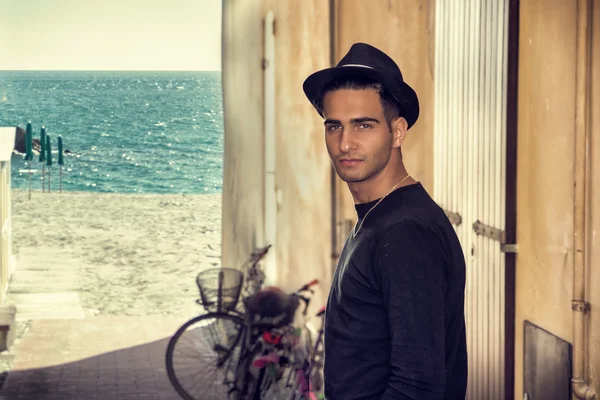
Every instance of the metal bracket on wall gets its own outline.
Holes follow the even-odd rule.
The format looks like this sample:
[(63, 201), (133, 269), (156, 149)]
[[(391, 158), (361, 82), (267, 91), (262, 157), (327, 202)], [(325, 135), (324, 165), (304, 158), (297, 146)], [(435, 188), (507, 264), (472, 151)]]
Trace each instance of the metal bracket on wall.
[(446, 215), (449, 219), (452, 224), (458, 226), (462, 223), (462, 216), (458, 213), (443, 209)]
[(499, 229), (482, 223), (481, 221), (477, 220), (473, 225), (473, 229), (476, 234), (487, 237), (500, 243), (500, 250), (505, 253), (518, 253), (518, 245), (515, 243), (506, 243), (506, 235), (505, 231)]

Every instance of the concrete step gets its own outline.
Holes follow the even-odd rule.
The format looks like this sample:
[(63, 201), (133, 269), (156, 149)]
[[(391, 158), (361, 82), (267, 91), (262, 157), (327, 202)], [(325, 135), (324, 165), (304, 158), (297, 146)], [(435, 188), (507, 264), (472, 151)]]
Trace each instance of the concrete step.
[[(8, 304), (13, 304), (17, 307), (16, 320), (67, 319), (84, 319), (86, 315), (81, 305), (79, 294), (81, 287), (80, 268), (73, 268), (72, 255), (65, 249), (45, 249), (42, 256), (35, 247), (21, 248), (18, 253), (16, 270), (13, 274), (9, 286), (9, 292), (6, 300)], [(69, 265), (62, 260), (70, 260)]]
[(10, 292), (25, 292), (48, 291), (77, 291), (81, 286), (81, 280), (78, 274), (73, 274), (57, 271), (43, 271), (21, 270), (17, 270), (12, 276), (10, 284)]
[(28, 293), (9, 293), (7, 300), (7, 304), (13, 304), (17, 307), (16, 320), (22, 320), (57, 319), (82, 319), (86, 316), (84, 310), (81, 305), (79, 293), (66, 291), (64, 292), (50, 292)]

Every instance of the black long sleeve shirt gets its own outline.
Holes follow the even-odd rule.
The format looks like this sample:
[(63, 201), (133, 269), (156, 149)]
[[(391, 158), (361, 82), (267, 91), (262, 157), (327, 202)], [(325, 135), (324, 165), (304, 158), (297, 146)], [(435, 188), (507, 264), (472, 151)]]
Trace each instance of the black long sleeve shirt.
[[(348, 400), (439, 399), (447, 400), (464, 399), (466, 394), (467, 372), (466, 332), (464, 318), (465, 265), (462, 249), (454, 230), (443, 211), (431, 198), (419, 182), (398, 189), (385, 198), (367, 217), (355, 238), (351, 232), (346, 241), (335, 273), (327, 307), (325, 327), (325, 393), (327, 400)], [(377, 201), (356, 205), (359, 222)]]

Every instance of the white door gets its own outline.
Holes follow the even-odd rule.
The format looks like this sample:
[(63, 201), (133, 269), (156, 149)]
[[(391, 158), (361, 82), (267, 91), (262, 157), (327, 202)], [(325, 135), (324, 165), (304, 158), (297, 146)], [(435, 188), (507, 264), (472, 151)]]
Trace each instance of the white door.
[(434, 196), (453, 222), (464, 250), (467, 267), (467, 283), (465, 302), (469, 367), (468, 399), (477, 400), (505, 399), (505, 268), (504, 251), (514, 251), (504, 240), (505, 219), (506, 109), (508, 23), (509, 0), (438, 0), (436, 4), (434, 163)]

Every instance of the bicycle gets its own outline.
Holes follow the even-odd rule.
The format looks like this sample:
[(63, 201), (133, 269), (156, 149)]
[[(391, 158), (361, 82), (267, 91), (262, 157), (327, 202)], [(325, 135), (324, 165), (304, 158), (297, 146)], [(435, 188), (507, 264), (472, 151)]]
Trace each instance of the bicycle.
[[(270, 310), (262, 310), (257, 314), (255, 305), (270, 292), (264, 290), (256, 291), (264, 281), (264, 276), (258, 268), (258, 263), (266, 255), (270, 245), (251, 254), (250, 267), (245, 273), (235, 269), (219, 268), (201, 272), (196, 279), (200, 291), (201, 299), (195, 301), (204, 307), (208, 313), (191, 319), (180, 327), (170, 339), (166, 353), (166, 366), (169, 379), (180, 396), (186, 400), (260, 399), (261, 388), (260, 373), (254, 375), (251, 370), (252, 362), (264, 348), (264, 341), (260, 340), (262, 333), (273, 330), (283, 329), (292, 323), (300, 300), (306, 300), (305, 296), (276, 296), (275, 307)], [(246, 275), (247, 291), (241, 302), (238, 301), (244, 280)]]
[[(313, 333), (308, 327), (305, 320), (301, 328), (290, 324), (277, 329), (272, 329), (264, 332), (258, 340), (260, 344), (260, 355), (254, 359), (252, 366), (258, 369), (255, 400), (286, 400), (317, 399), (316, 395), (313, 391), (310, 381), (313, 374), (312, 365), (314, 350), (320, 347), (322, 332), (321, 327), (314, 349), (311, 346)], [(303, 295), (306, 291), (315, 294), (311, 287), (319, 282), (314, 279), (295, 292), (289, 295), (303, 301), (305, 305), (302, 315), (305, 319), (310, 302), (310, 298)], [(316, 316), (322, 316), (324, 312), (320, 311)]]
[(324, 381), (323, 377), (324, 357), (324, 327), (326, 307), (325, 305), (317, 312), (316, 317), (320, 318), (321, 322), (319, 330), (315, 334), (311, 332), (312, 336), (316, 336), (316, 339), (311, 351), (309, 358), (309, 365), (308, 370), (306, 373), (309, 385), (309, 389), (308, 396), (310, 400), (317, 400), (324, 399)]
[(253, 252), (248, 261), (244, 272), (235, 269), (221, 268), (210, 269), (199, 273), (195, 281), (200, 290), (200, 298), (195, 302), (204, 307), (207, 313), (193, 318), (182, 325), (169, 340), (166, 351), (166, 367), (169, 380), (179, 395), (186, 400), (212, 399), (219, 400), (230, 398), (235, 399), (233, 384), (237, 371), (243, 367), (239, 365), (245, 358), (250, 338), (243, 335), (246, 322), (243, 317), (243, 310), (237, 309), (239, 297), (244, 283), (246, 292), (244, 296), (249, 297), (263, 285), (264, 277), (257, 265), (267, 253), (270, 245)]

